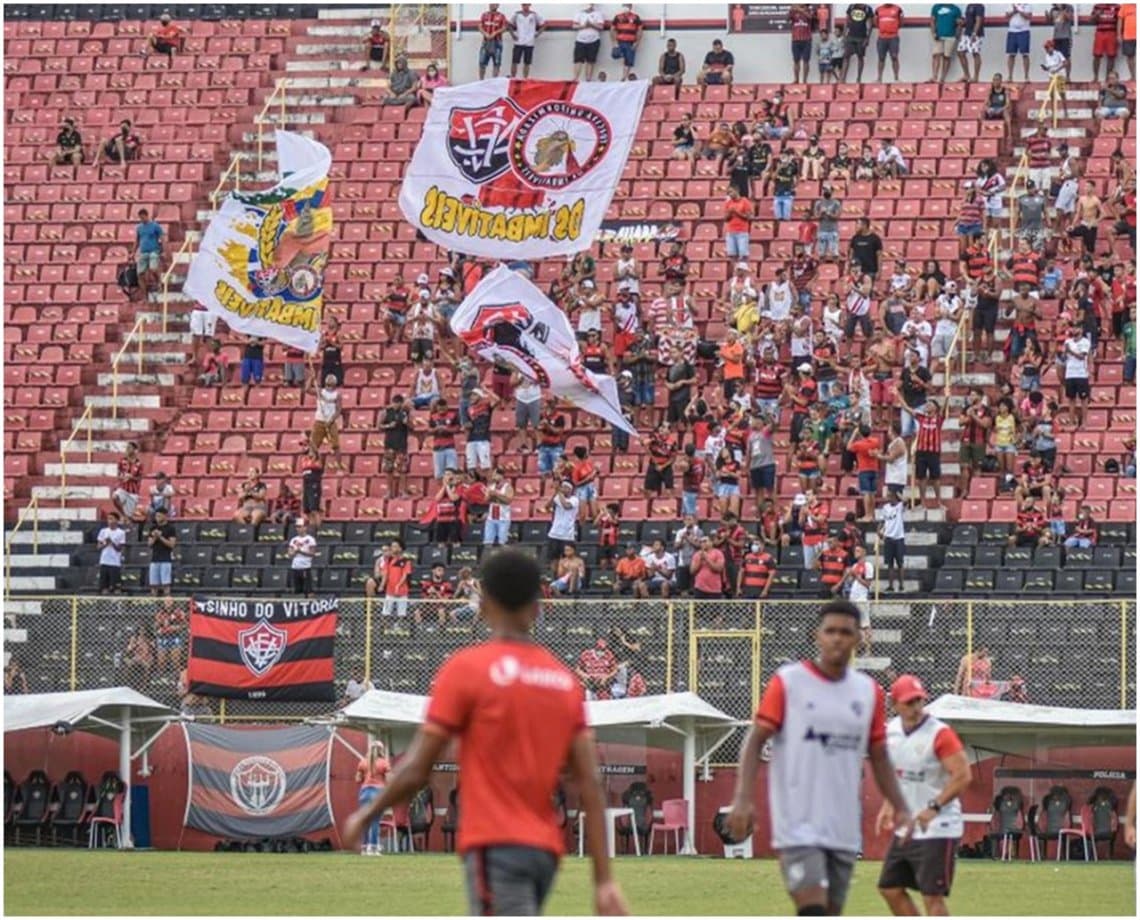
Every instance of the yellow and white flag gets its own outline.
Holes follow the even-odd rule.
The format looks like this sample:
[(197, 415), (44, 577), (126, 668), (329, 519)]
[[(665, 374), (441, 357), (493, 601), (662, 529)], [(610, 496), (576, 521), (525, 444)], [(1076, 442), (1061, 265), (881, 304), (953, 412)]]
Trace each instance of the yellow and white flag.
[(316, 141), (292, 132), (275, 132), (281, 180), (270, 190), (229, 195), (207, 228), (182, 289), (235, 331), (276, 340), (311, 353), (316, 350), (320, 335), (324, 274), (332, 238), (333, 216), (328, 189), (331, 155), (328, 148)]

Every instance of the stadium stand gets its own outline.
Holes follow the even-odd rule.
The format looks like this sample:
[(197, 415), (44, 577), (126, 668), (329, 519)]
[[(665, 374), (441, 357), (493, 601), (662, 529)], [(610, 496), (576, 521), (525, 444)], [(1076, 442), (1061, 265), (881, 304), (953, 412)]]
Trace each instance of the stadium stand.
[[(326, 317), (340, 322), (344, 369), (343, 474), (325, 474), (317, 591), (359, 597), (379, 546), (400, 537), (413, 557), (417, 585), (439, 561), (452, 579), (463, 566), (477, 568), (482, 534), (473, 526), (461, 545), (440, 549), (423, 523), (437, 486), (427, 443), (411, 451), (406, 490), (392, 495), (383, 472), (378, 414), (415, 379), (406, 344), (386, 338), (383, 302), (394, 280), (428, 274), (433, 290), (450, 255), (421, 240), (399, 212), (395, 199), (427, 110), (375, 105), (387, 82), (378, 72), (358, 73), (370, 13), (277, 8), (276, 18), (183, 22), (186, 44), (172, 59), (139, 55), (152, 21), (6, 18), (5, 521), (9, 528), (9, 628), (34, 648), (53, 648), (68, 630), (69, 603), (35, 595), (93, 593), (98, 587), (97, 521), (108, 511), (127, 441), (139, 443), (144, 495), (163, 471), (176, 489), (174, 593), (276, 594), (286, 590), (285, 545), (292, 525), (234, 523), (248, 468), (258, 466), (272, 507), (286, 482), (297, 492), (314, 400), (283, 382), (284, 349), (270, 345), (264, 384), (244, 389), (235, 379), (243, 345), (232, 333), (219, 334), (228, 380), (220, 388), (197, 385), (199, 347), (186, 333), (191, 304), (178, 292), (215, 191), (269, 184), (275, 176), (270, 131), (281, 107), (288, 125), (318, 138), (332, 150), (336, 238), (326, 276)], [(838, 145), (893, 139), (911, 167), (907, 176), (838, 182), (843, 252), (864, 215), (883, 242), (881, 289), (897, 257), (915, 272), (930, 259), (947, 279), (960, 279), (957, 227), (964, 182), (984, 159), (994, 160), (1012, 188), (995, 220), (994, 257), (1002, 267), (1013, 251), (1009, 212), (1025, 189), (1020, 159), (1047, 92), (1045, 84), (1025, 84), (1016, 95), (1012, 136), (1002, 120), (986, 120), (987, 83), (744, 84), (653, 88), (608, 218), (677, 224), (687, 258), (696, 329), (702, 341), (719, 345), (729, 330), (722, 304), (731, 272), (723, 251), (724, 182), (715, 159), (675, 160), (672, 130), (687, 112), (701, 125), (748, 120), (779, 90), (793, 129), (782, 145), (799, 154), (815, 133), (829, 158)], [(952, 407), (943, 429), (939, 508), (908, 509), (904, 591), (884, 598), (875, 613), (876, 638), (899, 650), (912, 667), (936, 657), (943, 672), (930, 686), (950, 686), (958, 656), (933, 655), (941, 636), (924, 624), (964, 600), (1135, 597), (1135, 386), (1119, 336), (1109, 335), (1111, 299), (1135, 298), (1134, 242), (1113, 234), (1107, 213), (1099, 234), (1107, 265), (1120, 264), (1128, 285), (1095, 304), (1105, 313), (1084, 423), (1063, 412), (1057, 416), (1055, 485), (1064, 495), (1057, 511), (1072, 535), (1080, 507), (1088, 505), (1098, 530), (1094, 547), (1016, 545), (1017, 503), (996, 472), (981, 471), (959, 492), (960, 409), (972, 387), (996, 403), (1005, 384), (1021, 398), (1007, 348), (1011, 323), (1002, 316), (992, 352), (969, 349), (960, 335), (948, 373), (933, 367), (931, 388)], [(639, 445), (615, 451), (611, 434), (574, 412), (567, 450), (582, 444), (600, 469), (600, 501), (621, 503), (617, 544), (671, 541), (679, 518), (678, 498), (642, 495), (648, 453)], [(1093, 120), (1098, 86), (1071, 82), (1065, 111), (1048, 130), (1052, 162), (1066, 141), (1101, 198), (1124, 197), (1115, 152), (1130, 169), (1137, 159), (1132, 117)], [(511, 449), (515, 415), (509, 400), (493, 413), (493, 455), (514, 487), (512, 539), (545, 547), (551, 484), (538, 475), (537, 456)], [(1057, 704), (1087, 699), (1088, 683), (1067, 690), (1051, 675), (1075, 625), (1031, 643), (1015, 607), (992, 616), (991, 650)], [(104, 663), (122, 652), (130, 603), (107, 599), (106, 616), (83, 643), (83, 662), (59, 656), (36, 663), (35, 690), (73, 684), (105, 684)], [(750, 261), (756, 285), (770, 283), (792, 254), (824, 182), (799, 180), (791, 221), (773, 220), (768, 194), (758, 194)], [(167, 234), (168, 284), (139, 303), (128, 301), (117, 287), (118, 267), (129, 260), (137, 211), (148, 205)], [(124, 116), (142, 136), (141, 158), (124, 165), (54, 166), (45, 161), (60, 117), (77, 116), (89, 156)], [(820, 479), (833, 532), (860, 509), (857, 477), (833, 450)], [(804, 569), (802, 547), (777, 545), (772, 599), (806, 600), (819, 596), (819, 572)], [(442, 630), (421, 658), (420, 640), (397, 636), (394, 654), (413, 657), (399, 679), (412, 689), (467, 632)], [(613, 595), (615, 577), (600, 562), (596, 525), (586, 522), (578, 546), (588, 568), (582, 597)], [(446, 17), (426, 21), (428, 41), (412, 47), (404, 23), (391, 23), (395, 42), (421, 63), (447, 59)], [(787, 408), (775, 436), (778, 507), (789, 507), (802, 488), (786, 469), (791, 449)], [(123, 576), (127, 593), (145, 593), (150, 550), (131, 524)], [(1120, 666), (1120, 634), (1099, 623), (1089, 640), (1104, 664), (1089, 680), (1109, 683)], [(810, 285), (816, 322), (828, 295), (848, 293), (846, 266), (824, 262)], [(1039, 305), (1039, 332), (1049, 361), (1065, 298), (1045, 295)], [(664, 281), (656, 244), (637, 243), (643, 291), (657, 292)], [(615, 246), (595, 247), (598, 288), (609, 303), (616, 299)], [(697, 359), (702, 391), (720, 389), (717, 361)], [(1085, 267), (1062, 251), (1057, 261), (1067, 287)], [(697, 519), (717, 525), (716, 499), (702, 491)], [(540, 263), (535, 280), (543, 289), (559, 279), (560, 264)], [(754, 501), (746, 491), (740, 516), (749, 530), (758, 523)], [(875, 559), (875, 526), (859, 521), (859, 538)], [(1058, 379), (1045, 370), (1042, 390), (1062, 402)], [(440, 362), (448, 393), (459, 393), (456, 375)], [(568, 658), (577, 654), (575, 634), (559, 634)], [(663, 414), (667, 396), (658, 385), (655, 410)], [(1015, 293), (1003, 278), (1003, 303)]]

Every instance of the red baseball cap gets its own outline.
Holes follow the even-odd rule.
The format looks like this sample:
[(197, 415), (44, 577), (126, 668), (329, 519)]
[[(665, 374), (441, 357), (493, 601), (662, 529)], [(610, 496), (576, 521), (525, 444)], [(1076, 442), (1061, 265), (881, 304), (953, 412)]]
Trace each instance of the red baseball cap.
[(891, 687), (890, 694), (893, 700), (898, 703), (907, 703), (919, 698), (926, 699), (928, 695), (926, 690), (919, 678), (913, 675), (905, 674), (896, 679)]

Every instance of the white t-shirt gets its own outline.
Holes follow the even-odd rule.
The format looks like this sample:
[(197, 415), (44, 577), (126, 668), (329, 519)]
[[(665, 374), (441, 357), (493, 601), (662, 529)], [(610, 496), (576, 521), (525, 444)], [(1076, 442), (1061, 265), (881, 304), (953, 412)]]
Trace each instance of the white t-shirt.
[(618, 301), (614, 307), (614, 324), (616, 331), (631, 334), (637, 332), (641, 326), (638, 306), (632, 302)]
[(600, 41), (600, 30), (604, 28), (605, 18), (599, 10), (587, 10), (583, 9), (574, 17), (573, 26), (578, 30), (575, 37), (576, 42), (583, 43), (592, 43)]
[(823, 320), (825, 333), (833, 342), (837, 343), (843, 339), (843, 310), (841, 306), (837, 305), (833, 307), (829, 307), (825, 305), (823, 309)]
[[(573, 542), (576, 538), (576, 524), (580, 502), (577, 496), (573, 495), (567, 498), (559, 494), (554, 501), (552, 522), (548, 532), (548, 538)], [(566, 507), (562, 506), (565, 501)]]
[(1088, 357), (1092, 348), (1088, 338), (1082, 335), (1079, 339), (1067, 339), (1065, 345), (1065, 380), (1076, 378), (1089, 378)]
[(290, 550), (295, 550), (296, 554), (291, 558), (291, 569), (296, 570), (306, 570), (311, 569), (313, 562), (313, 557), (302, 551), (315, 552), (317, 544), (315, 538), (309, 534), (294, 536), (289, 543)]
[(888, 447), (888, 452), (897, 443), (901, 443), (904, 448), (903, 453), (895, 460), (888, 460), (885, 465), (884, 483), (891, 484), (905, 485), (907, 478), (908, 457), (905, 440), (900, 437), (892, 440)]
[(628, 259), (619, 259), (616, 264), (617, 290), (639, 293), (640, 289), (640, 283), (638, 275), (638, 265), (635, 256)]
[(666, 551), (659, 557), (654, 554), (652, 550), (644, 550), (641, 555), (646, 565), (651, 569), (651, 575), (656, 574), (667, 578), (671, 578), (676, 568), (676, 559), (672, 553)]
[(515, 44), (521, 46), (533, 46), (535, 41), (538, 29), (544, 24), (544, 19), (536, 12), (532, 10), (529, 15), (519, 10), (510, 18), (515, 30)]
[(515, 398), (518, 403), (527, 405), (541, 400), (541, 387), (538, 383), (524, 379), (515, 389)]
[(318, 394), (315, 417), (317, 421), (327, 423), (332, 421), (336, 417), (337, 411), (337, 399), (339, 391), (334, 389), (321, 388)]
[(1061, 73), (1065, 70), (1066, 62), (1065, 56), (1059, 51), (1055, 50), (1046, 53), (1044, 63), (1045, 70), (1050, 75), (1055, 75)]
[(789, 342), (790, 354), (795, 358), (810, 358), (812, 353), (813, 327), (810, 317), (804, 316), (793, 323), (789, 336)]
[(767, 294), (767, 313), (773, 321), (782, 321), (787, 319), (790, 314), (792, 302), (791, 289), (791, 281), (786, 281), (782, 284), (773, 281), (768, 285)]
[[(962, 743), (951, 727), (929, 715), (909, 734), (904, 730), (900, 718), (896, 716), (887, 723), (887, 744), (890, 761), (895, 771), (901, 792), (912, 816), (924, 810), (932, 799), (936, 799), (949, 782), (950, 774), (942, 765), (942, 758), (962, 750)], [(924, 831), (915, 824), (912, 835), (913, 839), (961, 838), (964, 829), (961, 802), (956, 798), (944, 805)]]
[(1029, 31), (1031, 27), (1032, 6), (1028, 4), (1011, 4), (1014, 14), (1010, 17), (1008, 29), (1009, 33), (1015, 33)]
[(100, 530), (97, 538), (98, 542), (107, 541), (108, 545), (102, 548), (100, 555), (100, 565), (122, 567), (122, 550), (126, 543), (126, 534), (122, 528), (113, 529), (105, 527)]
[(584, 306), (579, 311), (577, 328), (579, 332), (598, 331), (602, 330), (600, 306)]
[(961, 308), (961, 299), (957, 296), (950, 296), (946, 294), (941, 294), (936, 302), (936, 310), (938, 318), (936, 327), (938, 334), (952, 334), (956, 329)]
[(854, 574), (860, 576), (868, 581), (866, 585), (853, 577), (849, 583), (848, 598), (854, 602), (862, 602), (870, 600), (870, 587), (874, 577), (874, 566), (869, 560), (865, 559), (861, 562), (856, 562), (854, 568)]
[(411, 338), (434, 340), (436, 329), (436, 309), (430, 302), (421, 302), (416, 304), (409, 310), (407, 320), (409, 324)]
[(925, 320), (913, 320), (909, 319), (903, 323), (902, 332), (904, 337), (910, 334), (912, 331), (916, 333), (919, 341), (924, 342), (928, 341), (932, 336), (932, 332), (930, 324)]
[(892, 162), (897, 163), (901, 168), (906, 169), (906, 162), (900, 150), (897, 146), (890, 146), (878, 152), (876, 159), (879, 165), (886, 165)]
[(905, 538), (905, 522), (904, 517), (905, 505), (902, 501), (897, 503), (885, 505), (876, 512), (876, 518), (883, 526), (883, 535), (884, 539), (900, 540)]

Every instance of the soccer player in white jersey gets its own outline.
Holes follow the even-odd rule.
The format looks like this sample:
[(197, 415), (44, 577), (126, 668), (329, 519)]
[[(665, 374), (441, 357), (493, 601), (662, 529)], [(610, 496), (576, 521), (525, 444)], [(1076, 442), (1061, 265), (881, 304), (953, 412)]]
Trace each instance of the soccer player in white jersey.
[[(963, 816), (959, 796), (971, 783), (971, 770), (963, 745), (954, 729), (925, 712), (926, 690), (917, 676), (903, 674), (891, 686), (891, 696), (898, 714), (887, 724), (887, 748), (910, 814), (915, 818), (909, 836), (896, 833), (883, 863), (878, 888), (894, 915), (919, 915), (919, 911), (906, 889), (917, 889), (921, 894), (927, 915), (948, 915), (947, 901), (953, 876), (955, 855), (963, 830)], [(894, 810), (890, 803), (883, 803), (875, 826), (880, 833), (894, 826)]]
[(743, 839), (754, 829), (753, 802), (761, 748), (769, 738), (773, 741), (768, 783), (772, 844), (778, 852), (784, 883), (800, 915), (837, 915), (842, 911), (858, 852), (862, 850), (861, 817), (861, 785), (864, 754), (869, 756), (876, 785), (892, 806), (898, 828), (909, 827), (908, 810), (886, 752), (885, 698), (881, 687), (865, 674), (848, 668), (859, 634), (860, 610), (848, 600), (835, 600), (821, 606), (815, 637), (818, 653), (816, 660), (783, 665), (769, 681), (742, 750), (729, 826), (736, 839)]

